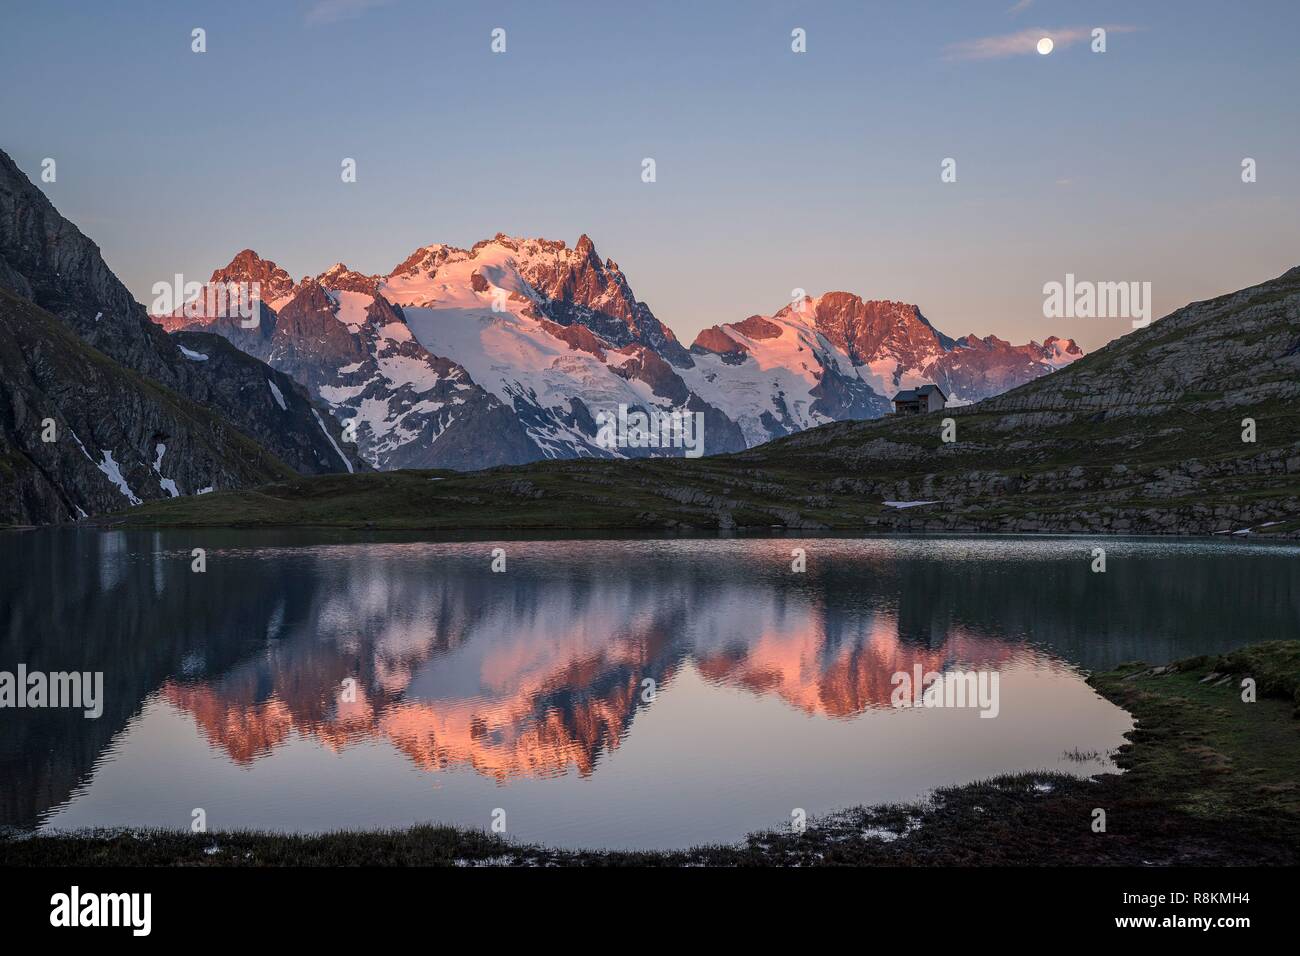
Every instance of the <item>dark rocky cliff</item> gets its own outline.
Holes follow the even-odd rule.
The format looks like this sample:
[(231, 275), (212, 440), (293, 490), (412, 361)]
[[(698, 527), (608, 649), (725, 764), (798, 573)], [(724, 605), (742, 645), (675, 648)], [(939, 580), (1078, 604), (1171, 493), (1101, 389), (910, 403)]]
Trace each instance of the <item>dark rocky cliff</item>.
[(309, 406), (299, 406), (287, 415), (270, 413), (264, 403), (246, 401), (251, 392), (267, 390), (266, 380), (275, 374), (264, 363), (204, 362), (189, 360), (165, 332), (149, 320), (147, 313), (104, 262), (97, 246), (58, 212), (6, 154), (0, 153), (0, 286), (57, 317), (84, 342), (128, 368), (172, 390), (207, 405), (244, 434), (257, 437), (271, 453), (296, 470), (308, 474), (347, 470), (331, 443), (340, 443), (354, 468), (358, 462), (354, 453), (342, 445), (338, 425), (323, 415), (331, 435), (324, 434)]

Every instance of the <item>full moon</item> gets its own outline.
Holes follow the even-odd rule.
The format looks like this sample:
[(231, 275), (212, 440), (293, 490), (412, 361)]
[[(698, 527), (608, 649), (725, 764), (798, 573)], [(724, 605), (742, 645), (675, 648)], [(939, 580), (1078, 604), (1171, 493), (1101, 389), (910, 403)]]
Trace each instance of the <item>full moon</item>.
[(1047, 55), (1051, 53), (1054, 47), (1054, 41), (1049, 37), (1042, 37), (1037, 43), (1037, 52), (1042, 55)]

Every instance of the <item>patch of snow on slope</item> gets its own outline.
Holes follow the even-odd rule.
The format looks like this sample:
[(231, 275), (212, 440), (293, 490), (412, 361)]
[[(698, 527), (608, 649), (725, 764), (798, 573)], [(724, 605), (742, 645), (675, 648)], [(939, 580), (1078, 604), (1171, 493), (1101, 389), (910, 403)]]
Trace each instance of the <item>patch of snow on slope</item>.
[(166, 446), (163, 442), (156, 444), (156, 457), (152, 466), (154, 471), (160, 476), (159, 480), (160, 488), (168, 493), (170, 497), (179, 497), (180, 493), (173, 479), (167, 478), (162, 476), (161, 467), (162, 460), (166, 450)]
[(424, 392), (436, 387), (441, 380), (441, 376), (422, 359), (397, 355), (378, 358), (377, 362), (380, 372), (396, 389), (408, 384), (418, 392)]
[(182, 345), (177, 346), (186, 358), (195, 361), (207, 361), (210, 357), (206, 354), (191, 350)]
[(327, 439), (336, 452), (343, 461), (347, 470), (350, 474), (354, 472), (353, 466), (350, 460), (342, 451), (329, 432), (318, 411), (313, 406), (312, 411), (317, 421), (319, 426)]
[(345, 325), (354, 333), (359, 332), (367, 320), (367, 311), (373, 300), (372, 296), (362, 293), (348, 291), (328, 290), (329, 295), (338, 307), (336, 318)]
[(400, 342), (412, 341), (413, 337), (408, 327), (400, 322), (391, 322), (378, 329), (378, 333), (381, 337), (391, 341)]
[(287, 410), (287, 406), (284, 397), (282, 393), (273, 380), (267, 378), (267, 383), (274, 398), (282, 410)]
[(320, 397), (332, 405), (340, 405), (362, 394), (377, 379), (373, 378), (361, 384), (352, 386), (320, 386), (318, 390)]
[[(380, 442), (396, 425), (396, 421), (391, 418), (391, 399), (386, 396), (379, 398), (364, 397), (356, 406), (356, 414), (353, 420), (357, 422), (357, 435), (362, 433), (362, 425), (368, 426), (377, 446), (387, 450), (396, 447), (396, 443), (384, 445)], [(325, 393), (325, 389), (321, 389), (322, 397), (330, 398)]]
[(103, 450), (102, 454), (103, 458), (101, 462), (96, 463), (96, 467), (113, 483), (132, 505), (140, 505), (141, 501), (130, 488), (120, 469), (119, 464), (115, 461), (111, 451)]

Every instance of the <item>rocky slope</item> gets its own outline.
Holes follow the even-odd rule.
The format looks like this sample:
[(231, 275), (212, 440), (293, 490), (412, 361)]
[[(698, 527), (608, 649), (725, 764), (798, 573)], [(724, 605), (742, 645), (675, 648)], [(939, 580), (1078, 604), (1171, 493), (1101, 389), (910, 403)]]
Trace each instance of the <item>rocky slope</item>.
[(977, 404), (924, 415), (827, 424), (737, 454), (693, 461), (553, 462), (431, 482), (405, 475), (302, 479), (268, 487), (256, 497), (232, 495), (154, 505), (131, 517), (144, 524), (349, 524), (367, 520), (380, 526), (438, 528), (632, 528), (691, 531), (738, 528), (873, 531), (1095, 532), (1189, 534), (1243, 533), (1300, 538), (1300, 266), (1269, 282), (1205, 302), (1193, 303), (1054, 373)]
[(188, 361), (202, 363), (205, 375), (194, 377), (188, 384), (188, 396), (204, 405), (219, 409), (241, 406), (248, 410), (240, 424), (245, 432), (267, 448), (273, 448), (300, 473), (354, 472), (361, 465), (355, 453), (326, 413), (315, 407), (305, 388), (294, 379), (236, 348), (220, 336), (199, 332), (180, 332), (171, 337)]
[(0, 524), (22, 525), (66, 521), (119, 510), (142, 501), (219, 489), (246, 487), (294, 474), (285, 464), (209, 410), (132, 371), (85, 344), (53, 316), (28, 301), (0, 289), (0, 485)]
[[(8, 293), (0, 303), (4, 324), (14, 330), (0, 375), (5, 382), (3, 420), (6, 468), (16, 483), (0, 488), (0, 520), (23, 522), (57, 521), (174, 493), (191, 494), (205, 487), (239, 487), (285, 474), (287, 467), (307, 474), (351, 470), (360, 463), (338, 446), (339, 426), (313, 408), (300, 387), (249, 356), (230, 348), (200, 357), (191, 356), (152, 322), (106, 265), (94, 243), (62, 217), (4, 152), (0, 152), (0, 289)], [(60, 383), (50, 372), (78, 373), (98, 369), (88, 380)], [(66, 364), (54, 360), (49, 351), (57, 340), (68, 353)], [(54, 421), (54, 442), (42, 441), (42, 420)], [(47, 322), (59, 323), (71, 336), (58, 338)]]
[[(246, 394), (265, 390), (269, 372), (259, 363), (225, 363), (221, 369), (228, 375), (238, 375), (238, 381), (212, 381), (217, 365), (192, 361), (157, 327), (104, 262), (97, 246), (57, 212), (45, 197), (4, 154), (0, 152), (0, 258), (5, 259), (6, 288), (52, 313), (88, 344), (135, 371), (183, 395), (212, 403), (218, 412), (246, 434), (260, 434), (271, 452), (298, 471), (311, 474), (345, 469), (333, 447), (339, 437), (338, 425), (327, 425), (330, 434), (323, 432), (314, 414), (285, 418), (264, 403), (245, 401)], [(268, 422), (267, 415), (275, 415), (280, 421)]]

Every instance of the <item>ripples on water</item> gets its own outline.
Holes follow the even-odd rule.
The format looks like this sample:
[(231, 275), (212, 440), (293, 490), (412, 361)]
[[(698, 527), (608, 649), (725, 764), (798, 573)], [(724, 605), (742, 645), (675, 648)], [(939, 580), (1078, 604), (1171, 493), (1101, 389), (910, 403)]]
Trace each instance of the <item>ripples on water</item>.
[[(303, 831), (437, 821), (485, 827), (500, 807), (512, 836), (562, 845), (660, 847), (734, 840), (755, 829), (786, 824), (795, 806), (814, 814), (853, 804), (916, 799), (936, 786), (1022, 770), (1103, 771), (1131, 720), (1087, 689), (1079, 671), (1139, 658), (1157, 662), (1287, 635), (1300, 609), (1299, 548), (1224, 541), (936, 538), (471, 542), (368, 541), (337, 534), (50, 531), (6, 536), (0, 567), (5, 627), (0, 668), (104, 670), (107, 701), (99, 721), (51, 710), (4, 712), (2, 824), (56, 828), (98, 825), (189, 826), (191, 809), (203, 806), (211, 829), (242, 827)], [(892, 675), (923, 668), (997, 670), (1001, 713), (990, 721), (974, 711), (891, 707)], [(207, 549), (207, 573), (190, 573), (192, 547)], [(1092, 547), (1107, 549), (1107, 573), (1090, 572)], [(507, 572), (489, 571), (493, 547), (506, 548)], [(795, 548), (806, 549), (807, 573), (790, 572)]]

